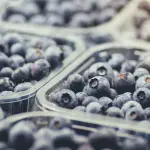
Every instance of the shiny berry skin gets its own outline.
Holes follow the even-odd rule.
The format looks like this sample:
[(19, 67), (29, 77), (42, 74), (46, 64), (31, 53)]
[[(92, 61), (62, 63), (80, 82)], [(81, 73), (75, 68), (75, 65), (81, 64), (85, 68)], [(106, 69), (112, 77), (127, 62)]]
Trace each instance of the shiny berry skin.
[(102, 97), (99, 99), (99, 102), (102, 106), (103, 110), (105, 111), (109, 108), (112, 107), (112, 102), (113, 102), (110, 98), (106, 97)]
[(64, 58), (64, 54), (62, 50), (57, 46), (50, 46), (44, 53), (44, 55), (46, 59), (50, 64), (52, 68), (53, 69), (61, 65)]
[(150, 89), (150, 75), (143, 75), (145, 76), (141, 76), (136, 82), (136, 86), (135, 84), (136, 89), (141, 88), (146, 88)]
[(87, 89), (85, 90), (86, 94), (90, 96), (94, 96), (98, 98), (102, 97), (103, 96), (108, 96), (109, 98), (110, 94), (110, 85), (108, 80), (104, 77), (98, 76), (94, 76), (96, 77), (91, 78), (88, 83)]
[(141, 104), (142, 107), (145, 108), (150, 106), (150, 90), (147, 88), (138, 88), (133, 94), (133, 100), (134, 100)]
[(114, 53), (116, 54), (112, 54), (112, 58), (108, 61), (108, 63), (112, 68), (117, 70), (120, 71), (121, 67), (121, 65), (124, 63), (125, 59), (125, 58), (122, 54), (118, 53)]
[(127, 102), (132, 100), (132, 94), (130, 92), (126, 92), (126, 93), (119, 95), (116, 97), (115, 98), (113, 101), (113, 106), (120, 108)]
[(124, 113), (125, 115), (131, 108), (135, 107), (143, 109), (142, 108), (142, 106), (140, 105), (141, 104), (135, 101), (127, 101), (121, 108), (121, 109)]
[(95, 76), (101, 76), (107, 78), (111, 83), (111, 81), (114, 76), (114, 74), (112, 68), (107, 63), (103, 63), (99, 62), (101, 63), (96, 63), (91, 66), (88, 70), (88, 77), (91, 78)]
[(25, 45), (24, 45), (21, 43), (15, 43), (17, 44), (13, 44), (10, 50), (11, 55), (19, 55), (23, 57), (25, 56), (25, 52), (26, 48), (25, 50)]
[(98, 114), (102, 113), (102, 105), (100, 103), (96, 102), (92, 102), (88, 104), (86, 108), (86, 112), (89, 113), (94, 113)]
[(33, 79), (39, 80), (45, 77), (46, 76), (48, 76), (50, 74), (51, 68), (50, 64), (44, 59), (40, 59), (36, 61), (35, 62), (32, 66), (31, 69), (31, 74)]
[(75, 94), (77, 95), (76, 96), (78, 101), (78, 105), (82, 105), (82, 103), (85, 97), (87, 97), (87, 95), (83, 92), (79, 92)]
[(99, 132), (91, 133), (89, 136), (89, 142), (94, 149), (96, 150), (106, 148), (115, 149), (117, 148), (118, 140), (114, 130), (106, 128), (101, 128), (97, 131)]
[(147, 75), (149, 75), (149, 74), (148, 70), (147, 70), (143, 68), (138, 68), (134, 71), (133, 75), (136, 81), (137, 80), (142, 76)]
[[(18, 123), (18, 124), (11, 128), (10, 132), (9, 133), (9, 138), (8, 140), (11, 146), (16, 149), (19, 150), (21, 147), (21, 149), (25, 150), (31, 147), (34, 141), (33, 131), (32, 131), (30, 127), (25, 124), (21, 122)], [(23, 138), (20, 138), (21, 137)]]
[(120, 94), (126, 92), (133, 92), (135, 88), (135, 81), (134, 77), (131, 73), (127, 72), (129, 73), (120, 74), (118, 77), (114, 77), (112, 81), (112, 85), (115, 90)]
[(78, 104), (77, 98), (74, 92), (70, 90), (64, 89), (60, 90), (58, 93), (56, 92), (55, 94), (58, 94), (55, 99), (55, 102), (58, 106), (71, 109), (76, 107)]
[(25, 63), (25, 61), (23, 57), (19, 55), (12, 55), (10, 58), (10, 67), (13, 69), (17, 69), (18, 67), (22, 67)]
[(144, 110), (140, 108), (134, 107), (130, 109), (129, 110), (126, 114), (125, 117), (126, 120), (131, 120), (140, 121), (145, 119), (145, 117)]
[(72, 74), (74, 75), (70, 75), (67, 80), (67, 84), (69, 89), (75, 92), (75, 93), (80, 92), (82, 91), (85, 85), (85, 82), (83, 77), (79, 74)]
[(31, 88), (32, 88), (33, 85), (29, 82), (26, 82), (19, 84), (15, 87), (14, 92), (18, 92), (25, 91)]
[(8, 67), (10, 63), (9, 64), (9, 60), (8, 56), (1, 52), (0, 53), (0, 70), (4, 67)]
[(0, 73), (0, 77), (6, 77), (10, 78), (12, 73), (13, 73), (13, 70), (12, 69), (8, 67), (3, 67), (5, 68), (1, 69)]
[(124, 118), (124, 115), (122, 111), (120, 111), (122, 110), (116, 107), (111, 107), (107, 109), (106, 114), (108, 116), (119, 118)]
[(3, 38), (5, 44), (10, 48), (11, 48), (13, 44), (20, 43), (24, 42), (23, 41), (22, 36), (16, 33), (9, 33), (5, 34), (5, 36)]
[(82, 102), (82, 105), (86, 107), (86, 106), (92, 102), (98, 102), (98, 99), (96, 97), (92, 96), (86, 96)]

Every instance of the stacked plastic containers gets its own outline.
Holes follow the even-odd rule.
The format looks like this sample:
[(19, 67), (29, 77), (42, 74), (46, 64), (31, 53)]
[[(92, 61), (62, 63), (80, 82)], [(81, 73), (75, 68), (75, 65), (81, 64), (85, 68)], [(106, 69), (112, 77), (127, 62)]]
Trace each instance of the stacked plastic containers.
[[(51, 74), (39, 81), (29, 90), (22, 92), (14, 93), (8, 96), (6, 95), (0, 97), (0, 104), (5, 112), (9, 115), (23, 112), (34, 111), (45, 111), (45, 113), (42, 112), (28, 113), (8, 118), (5, 123), (14, 124), (22, 120), (32, 120), (37, 126), (42, 125), (46, 126), (51, 118), (59, 116), (72, 120), (74, 128), (82, 133), (86, 132), (86, 134), (92, 131), (97, 132), (97, 127), (109, 127), (118, 130), (117, 135), (124, 139), (129, 138), (134, 138), (138, 135), (145, 137), (149, 140), (149, 136), (148, 125), (144, 124), (141, 126), (137, 123), (100, 115), (83, 113), (78, 111), (74, 112), (70, 109), (60, 107), (52, 102), (50, 98), (51, 93), (62, 88), (63, 84), (62, 83), (72, 74), (77, 73), (81, 74), (94, 63), (100, 62), (100, 56), (103, 51), (112, 55), (115, 53), (121, 53), (129, 60), (137, 60), (143, 56), (148, 55), (150, 44), (139, 40), (132, 42), (123, 37), (122, 31), (126, 28), (126, 24), (131, 24), (134, 15), (138, 8), (140, 0), (130, 0), (126, 3), (120, 5), (119, 11), (115, 15), (95, 26), (90, 25), (85, 27), (83, 22), (80, 21), (82, 28), (77, 25), (72, 27), (70, 22), (66, 26), (51, 16), (55, 12), (49, 12), (49, 22), (50, 23), (44, 22), (43, 14), (48, 13), (44, 10), (41, 15), (35, 13), (36, 18), (24, 18), (28, 15), (27, 11), (22, 12), (19, 8), (31, 3), (31, 1), (26, 1), (20, 0), (15, 4), (6, 3), (1, 10), (1, 16), (0, 25), (1, 29), (5, 31), (2, 35), (11, 32), (19, 34), (28, 41), (31, 39), (43, 38), (49, 38), (54, 40), (59, 45), (68, 45), (72, 47), (72, 52), (62, 61), (62, 65), (50, 73)], [(67, 7), (71, 6), (71, 2), (65, 1)], [(102, 43), (115, 41), (114, 43), (102, 44)], [(41, 2), (43, 5), (42, 1), (33, 0), (33, 2)], [(56, 1), (61, 5), (62, 5), (60, 0)], [(68, 7), (65, 9), (71, 12)], [(55, 4), (55, 0), (51, 0)], [(25, 13), (25, 16), (20, 16), (23, 14)], [(88, 14), (84, 14), (83, 18)], [(14, 13), (14, 16), (9, 15)], [(79, 1), (77, 4), (81, 4)], [(53, 10), (56, 8), (53, 6)], [(41, 23), (42, 19), (44, 23)], [(103, 45), (96, 45), (101, 44)]]

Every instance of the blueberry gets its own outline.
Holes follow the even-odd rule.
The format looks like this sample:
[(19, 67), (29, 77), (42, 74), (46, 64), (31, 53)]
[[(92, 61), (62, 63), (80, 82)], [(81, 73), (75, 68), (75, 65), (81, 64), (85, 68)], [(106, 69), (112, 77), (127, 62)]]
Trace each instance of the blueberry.
[(49, 126), (49, 128), (52, 130), (59, 130), (65, 128), (71, 128), (71, 121), (67, 119), (60, 117), (55, 117), (50, 121)]
[(53, 149), (52, 146), (51, 142), (48, 141), (44, 139), (39, 139), (41, 140), (36, 140), (32, 147), (30, 148), (33, 150), (49, 150)]
[(147, 120), (150, 120), (150, 107), (147, 107), (144, 111), (145, 116)]
[(108, 62), (108, 64), (114, 69), (118, 70), (119, 71), (120, 70), (122, 65), (125, 61), (125, 56), (124, 58), (123, 54), (118, 53), (114, 53), (113, 55), (112, 53), (112, 57)]
[(108, 96), (109, 98), (110, 92), (110, 85), (108, 80), (104, 77), (98, 76), (94, 76), (96, 77), (91, 78), (89, 81), (86, 91), (85, 91), (87, 95), (91, 96), (95, 96), (95, 97), (99, 98), (103, 96)]
[(33, 79), (39, 80), (43, 78), (44, 78), (44, 77), (49, 75), (51, 70), (50, 64), (48, 63), (49, 62), (43, 59), (38, 59), (40, 60), (34, 61), (36, 62), (32, 65), (31, 72)]
[(101, 76), (107, 78), (111, 83), (111, 81), (114, 76), (112, 68), (107, 63), (103, 63), (99, 62), (101, 63), (96, 63), (91, 66), (88, 71), (88, 77), (90, 78), (96, 76)]
[(112, 107), (112, 100), (110, 98), (106, 97), (102, 97), (99, 99), (99, 103), (103, 106), (102, 107), (105, 112), (108, 108)]
[(110, 98), (113, 99), (118, 95), (116, 90), (114, 89), (110, 89)]
[(116, 77), (113, 78), (112, 83), (113, 88), (120, 94), (126, 92), (133, 92), (135, 88), (135, 81), (134, 77), (131, 73), (127, 72), (129, 73), (120, 74), (120, 76)]
[(150, 89), (150, 75), (143, 75), (145, 76), (141, 76), (136, 82), (136, 89), (145, 87), (146, 88)]
[(98, 114), (102, 113), (102, 105), (100, 103), (96, 102), (92, 102), (88, 104), (86, 108), (86, 112), (90, 113), (94, 113)]
[(7, 55), (9, 54), (9, 48), (8, 47), (2, 39), (0, 42), (0, 55), (1, 53), (1, 52)]
[(79, 27), (86, 28), (92, 26), (92, 20), (89, 16), (88, 14), (84, 13), (78, 13), (74, 15), (71, 20), (69, 24), (71, 27)]
[(120, 111), (122, 110), (116, 107), (111, 107), (107, 109), (106, 114), (108, 116), (119, 118), (124, 118), (124, 115), (122, 111)]
[(32, 130), (31, 131), (30, 127), (27, 126), (26, 123), (18, 122), (20, 123), (18, 123), (10, 129), (8, 142), (9, 142), (11, 146), (17, 150), (23, 149), (24, 150), (29, 149), (32, 145), (34, 141), (34, 138)]
[(138, 102), (134, 101), (127, 101), (122, 107), (121, 109), (124, 113), (125, 115), (131, 108), (135, 107), (140, 109), (141, 108), (142, 110), (142, 107)]
[(118, 139), (116, 134), (114, 130), (106, 128), (102, 128), (100, 129), (96, 132), (91, 133), (89, 137), (89, 142), (94, 149), (96, 150), (106, 148), (118, 149), (117, 148)]
[(20, 55), (24, 57), (25, 55), (25, 50), (26, 50), (24, 45), (21, 43), (15, 43), (17, 44), (13, 44), (10, 50), (11, 55), (16, 55), (14, 54)]
[(63, 58), (64, 60), (64, 55), (61, 49), (57, 46), (50, 46), (45, 52), (45, 54), (44, 52), (45, 57), (50, 64), (52, 68), (52, 69), (58, 66), (62, 63)]
[(16, 33), (8, 33), (4, 35), (3, 39), (5, 44), (6, 44), (10, 49), (12, 45), (18, 43), (22, 43), (23, 41), (22, 36)]
[(39, 140), (42, 139), (40, 140), (44, 139), (47, 140), (51, 140), (54, 133), (55, 133), (54, 130), (50, 130), (49, 128), (45, 127), (40, 129), (35, 133), (35, 138)]
[(0, 77), (6, 77), (10, 78), (12, 73), (13, 73), (13, 70), (12, 69), (8, 67), (3, 67), (5, 68), (1, 69), (0, 73)]
[(78, 106), (74, 108), (73, 111), (74, 112), (76, 111), (79, 112), (77, 111), (86, 112), (86, 107), (84, 106)]
[(143, 109), (135, 107), (134, 107), (130, 109), (129, 109), (126, 114), (125, 117), (125, 119), (130, 120), (140, 121), (145, 119), (145, 117)]
[(113, 101), (113, 106), (120, 108), (127, 102), (132, 100), (132, 94), (128, 92), (125, 93), (120, 95), (118, 95)]
[(32, 88), (33, 85), (32, 84), (28, 82), (24, 82), (24, 83), (19, 84), (15, 87), (14, 92), (18, 92), (25, 91), (31, 88)]
[(82, 102), (82, 105), (86, 107), (88, 107), (86, 106), (92, 102), (98, 102), (98, 99), (92, 96), (86, 96)]
[(134, 100), (141, 104), (142, 107), (145, 108), (150, 106), (150, 101), (149, 103), (150, 99), (150, 90), (147, 88), (140, 88), (136, 90), (133, 95), (133, 100)]
[(74, 92), (70, 90), (64, 89), (60, 90), (58, 93), (56, 92), (57, 95), (58, 94), (56, 97), (55, 101), (54, 101), (58, 106), (71, 109), (76, 107), (78, 104), (77, 98)]
[(24, 16), (21, 14), (15, 14), (11, 15), (8, 19), (9, 22), (14, 23), (25, 23), (26, 19), (25, 16)]
[(43, 15), (34, 15), (36, 16), (32, 16), (30, 19), (30, 23), (38, 25), (42, 25), (46, 24), (46, 17)]
[(25, 62), (24, 58), (22, 56), (18, 55), (13, 55), (11, 56), (9, 62), (10, 60), (10, 67), (13, 69), (17, 69), (19, 67), (23, 66)]
[(29, 48), (26, 54), (25, 59), (28, 63), (32, 63), (39, 59), (44, 59), (44, 54), (42, 50), (36, 49), (31, 49)]
[(67, 80), (68, 88), (76, 93), (79, 92), (81, 92), (83, 89), (85, 85), (85, 82), (83, 77), (79, 74), (73, 74), (69, 76)]
[(130, 60), (126, 61), (122, 64), (120, 72), (123, 73), (129, 72), (133, 73), (134, 71), (136, 62), (132, 61), (128, 61)]
[(9, 59), (4, 53), (0, 52), (0, 70), (4, 67), (10, 66), (9, 65)]
[(7, 91), (13, 91), (14, 87), (14, 83), (8, 78), (0, 78), (0, 92)]
[(147, 150), (149, 146), (148, 147), (148, 143), (147, 140), (141, 137), (137, 137), (133, 139), (126, 139), (123, 144), (123, 150)]
[(55, 148), (59, 148), (68, 147), (74, 150), (77, 148), (77, 145), (74, 139), (73, 133), (72, 130), (66, 129), (64, 129), (59, 132), (59, 133), (54, 139), (53, 143)]
[(30, 76), (29, 77), (29, 72), (26, 71), (26, 67), (24, 70), (24, 67), (20, 67), (14, 71), (11, 76), (12, 80), (16, 83), (19, 83), (24, 82), (29, 80)]
[(133, 75), (135, 79), (136, 80), (140, 78), (140, 77), (145, 75), (149, 75), (149, 74), (148, 70), (147, 70), (143, 68), (138, 68), (134, 71)]
[(80, 92), (76, 93), (76, 96), (78, 101), (78, 105), (82, 105), (82, 103), (84, 99), (87, 95), (83, 92)]

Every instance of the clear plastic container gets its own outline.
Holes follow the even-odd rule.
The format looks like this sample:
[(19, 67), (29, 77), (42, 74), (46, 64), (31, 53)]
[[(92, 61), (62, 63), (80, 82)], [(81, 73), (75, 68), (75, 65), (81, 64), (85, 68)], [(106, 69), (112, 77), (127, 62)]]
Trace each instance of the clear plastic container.
[(115, 43), (105, 44), (100, 46), (96, 46), (92, 48), (88, 51), (83, 54), (80, 58), (76, 59), (77, 60), (66, 68), (52, 80), (49, 82), (42, 88), (37, 92), (35, 105), (33, 109), (36, 110), (49, 111), (53, 111), (62, 113), (63, 112), (67, 114), (69, 114), (73, 110), (60, 107), (55, 104), (51, 102), (49, 95), (53, 92), (61, 88), (63, 82), (67, 79), (69, 75), (76, 73), (82, 74), (86, 69), (94, 63), (98, 62), (99, 60), (99, 55), (100, 53), (105, 51), (111, 53), (121, 53), (129, 60), (137, 60), (139, 57), (140, 56), (147, 54), (149, 51), (149, 47), (150, 47), (149, 43), (138, 41), (134, 42), (129, 42), (117, 44)]
[(10, 126), (15, 124), (20, 121), (26, 120), (31, 121), (36, 125), (38, 129), (43, 127), (47, 127), (48, 126), (51, 119), (55, 117), (61, 117), (72, 121), (72, 127), (77, 133), (81, 135), (88, 136), (89, 133), (93, 132), (97, 132), (99, 128), (104, 127), (105, 127), (117, 130), (116, 131), (117, 136), (120, 137), (121, 140), (128, 139), (128, 138), (131, 139), (137, 138), (137, 136), (141, 136), (145, 138), (149, 141), (150, 139), (150, 133), (149, 129), (150, 125), (149, 124), (145, 124), (141, 126), (135, 122), (125, 122), (124, 120), (120, 119), (100, 116), (95, 115), (95, 116), (91, 116), (89, 113), (88, 115), (81, 113), (73, 114), (75, 113), (65, 114), (62, 113), (62, 114), (54, 112), (49, 112), (51, 113), (45, 112), (31, 112), (27, 113), (24, 113), (16, 115), (9, 117), (1, 122), (1, 125), (5, 124), (10, 125)]
[[(18, 92), (10, 94), (7, 96), (0, 96), (0, 104), (3, 109), (9, 115), (24, 112), (30, 111), (31, 108), (34, 103), (35, 95), (38, 90), (49, 81), (53, 78), (60, 72), (68, 65), (74, 61), (84, 50), (85, 49), (84, 45), (80, 39), (72, 36), (68, 37), (60, 36), (44, 36), (30, 35), (23, 33), (18, 32), (27, 40), (27, 41), (31, 39), (35, 39), (43, 37), (48, 37), (53, 39), (59, 43), (61, 46), (61, 41), (64, 40), (74, 49), (71, 54), (64, 59), (61, 66), (51, 71), (50, 75), (37, 82), (31, 89), (22, 92)], [(7, 32), (15, 32), (10, 30)]]

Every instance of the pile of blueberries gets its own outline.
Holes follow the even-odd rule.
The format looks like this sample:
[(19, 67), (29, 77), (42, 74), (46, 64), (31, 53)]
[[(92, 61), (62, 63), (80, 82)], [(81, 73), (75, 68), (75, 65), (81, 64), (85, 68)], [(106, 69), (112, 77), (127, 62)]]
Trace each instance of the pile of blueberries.
[(134, 24), (136, 28), (137, 33), (137, 37), (140, 38), (144, 40), (150, 41), (150, 32), (149, 28), (150, 20), (150, 2), (148, 1), (142, 1), (139, 5), (139, 9), (135, 15), (134, 20)]
[(98, 128), (96, 132), (89, 132), (85, 134), (78, 134), (78, 133), (72, 126), (72, 125), (71, 121), (60, 117), (55, 117), (50, 120), (50, 121), (47, 126), (42, 127), (38, 128), (33, 122), (28, 120), (20, 121), (13, 125), (3, 124), (0, 125), (0, 149), (3, 150), (58, 150), (148, 150), (149, 145), (147, 140), (144, 138), (137, 136), (136, 135), (133, 139), (129, 139), (127, 138), (123, 140), (117, 135), (115, 130), (107, 128)]
[(34, 24), (43, 25), (53, 26), (74, 27), (83, 27), (83, 28), (95, 26), (102, 24), (109, 21), (110, 20), (127, 4), (129, 0), (81, 0), (71, 0), (73, 1), (67, 0), (33, 0), (29, 2), (24, 2), (26, 3), (18, 7), (17, 6), (9, 7), (6, 9), (2, 15), (2, 19), (10, 22), (17, 23), (26, 23), (26, 22)]
[(150, 120), (150, 73), (149, 75), (150, 69), (150, 61), (149, 56), (145, 58), (145, 57), (141, 58), (140, 56), (138, 61), (132, 60), (127, 60), (123, 54), (119, 53), (115, 53), (111, 54), (106, 51), (100, 53), (100, 60), (96, 63), (92, 64), (87, 70), (85, 70), (83, 74), (73, 74), (68, 77), (66, 81), (62, 84), (60, 88), (53, 92), (49, 96), (49, 101), (53, 102), (58, 106), (63, 108), (72, 109), (75, 113), (75, 111), (79, 111), (104, 115), (114, 117), (120, 118), (124, 118), (127, 120), (133, 120), (137, 121)]
[(64, 59), (74, 50), (74, 43), (60, 38), (50, 38), (44, 37), (38, 38), (30, 38), (20, 34), (16, 33), (12, 33), (8, 32), (1, 36), (0, 45), (0, 94), (1, 96), (5, 96), (11, 94), (12, 92), (16, 92), (25, 91), (29, 89), (40, 80), (49, 75), (51, 71), (59, 67), (61, 67), (62, 64)]

